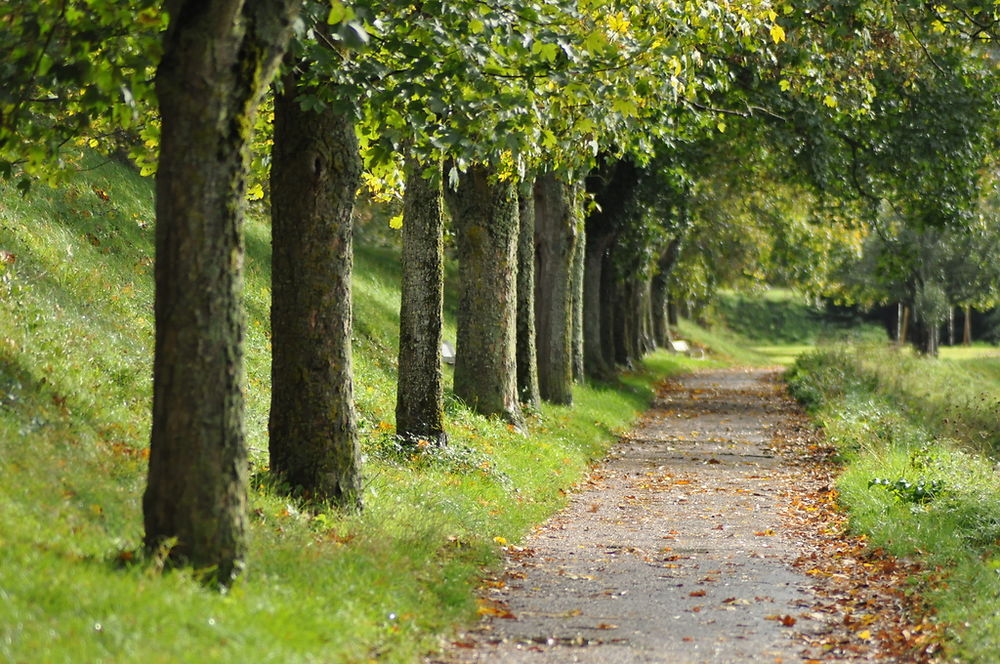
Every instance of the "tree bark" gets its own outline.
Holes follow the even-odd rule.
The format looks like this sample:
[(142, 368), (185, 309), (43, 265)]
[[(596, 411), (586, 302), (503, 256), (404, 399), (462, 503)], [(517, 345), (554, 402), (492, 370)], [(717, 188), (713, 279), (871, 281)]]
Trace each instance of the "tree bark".
[(360, 456), (353, 399), (351, 336), (352, 213), (362, 170), (353, 124), (348, 117), (333, 110), (304, 111), (296, 100), (299, 90), (294, 76), (286, 77), (283, 92), (275, 96), (274, 135), (271, 172), (272, 262), (272, 394), (269, 427), (270, 470), (285, 480), (293, 490), (308, 500), (352, 508), (361, 507)]
[(155, 339), (151, 444), (147, 487), (143, 499), (146, 550), (167, 554), (171, 560), (204, 569), (206, 581), (227, 585), (241, 568), (245, 553), (247, 454), (244, 434), (242, 273), (244, 252), (242, 226), (245, 209), (248, 144), (257, 106), (285, 50), (300, 1), (246, 2), (239, 0), (175, 0), (164, 4), (170, 19), (155, 82), (161, 117), (160, 157), (156, 185)]
[(639, 290), (639, 294), (641, 307), (640, 311), (641, 323), (640, 345), (639, 346), (641, 352), (637, 359), (640, 359), (647, 354), (653, 352), (657, 347), (655, 342), (653, 329), (652, 294), (652, 288), (651, 279), (647, 278), (642, 283)]
[(535, 182), (535, 218), (536, 272), (535, 305), (539, 385), (542, 398), (553, 403), (572, 404), (573, 360), (572, 328), (573, 320), (573, 259), (579, 234), (578, 223), (574, 202), (575, 195), (572, 186), (558, 180), (553, 174), (538, 176)]
[(971, 345), (972, 341), (972, 311), (971, 306), (967, 305), (963, 308), (963, 345)]
[(534, 409), (540, 406), (540, 396), (536, 347), (535, 302), (535, 210), (533, 181), (525, 181), (519, 187), (518, 201), (519, 217), (518, 258), (517, 279), (516, 352), (518, 393), (520, 402)]
[(613, 258), (613, 251), (609, 250), (602, 256), (601, 279), (601, 309), (600, 313), (601, 329), (601, 340), (602, 352), (610, 369), (614, 369), (618, 363), (618, 341), (619, 333), (618, 300), (620, 293), (615, 277)]
[(523, 422), (517, 394), (515, 344), (516, 340), (516, 272), (519, 219), (515, 186), (512, 182), (498, 180), (489, 168), (477, 164), (462, 176), (457, 190), (449, 197), (456, 226), (460, 281), (460, 291), (454, 384), (454, 393), (476, 411), (487, 416), (497, 415), (518, 426)]
[(628, 160), (604, 161), (586, 177), (586, 188), (598, 204), (585, 220), (584, 259), (583, 327), (585, 372), (592, 377), (606, 380), (613, 376), (615, 363), (614, 322), (614, 271), (611, 255), (628, 203), (634, 197), (638, 182), (638, 172), (634, 164)]
[(655, 343), (661, 347), (666, 347), (671, 340), (669, 306), (669, 285), (672, 272), (679, 259), (682, 242), (682, 237), (675, 237), (670, 242), (658, 261), (656, 274), (653, 278), (651, 286), (651, 305), (653, 317), (653, 333)]
[(583, 329), (584, 307), (583, 303), (584, 293), (585, 247), (585, 230), (583, 220), (579, 219), (578, 224), (580, 236), (575, 246), (572, 270), (572, 279), (573, 315), (572, 319), (573, 343), (573, 376), (574, 382), (580, 382), (585, 378), (584, 357), (584, 333)]
[(443, 411), (443, 382), (441, 364), (443, 285), (443, 233), (441, 164), (435, 162), (433, 179), (424, 179), (422, 166), (412, 159), (407, 161), (404, 205), (399, 357), (396, 409), (396, 427), (398, 435), (409, 441), (423, 440), (440, 445), (446, 444)]
[(680, 314), (679, 311), (679, 307), (677, 303), (674, 299), (670, 299), (668, 294), (667, 307), (667, 319), (668, 325), (676, 327), (679, 323)]
[(600, 234), (588, 230), (585, 240), (583, 306), (584, 360), (586, 374), (591, 377), (604, 380), (609, 379), (613, 373), (613, 355), (609, 356), (605, 352), (606, 346), (604, 338), (604, 291), (602, 287), (604, 280), (604, 257), (613, 238), (611, 234)]

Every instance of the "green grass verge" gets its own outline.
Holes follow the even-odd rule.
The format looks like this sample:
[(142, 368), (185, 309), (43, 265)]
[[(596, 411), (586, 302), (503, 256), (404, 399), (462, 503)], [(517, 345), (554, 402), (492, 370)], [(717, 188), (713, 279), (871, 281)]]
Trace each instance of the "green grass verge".
[(843, 458), (845, 469), (838, 482), (841, 499), (849, 513), (851, 527), (894, 554), (922, 561), (929, 572), (916, 583), (945, 626), (949, 653), (964, 662), (994, 663), (1000, 648), (1000, 480), (996, 464), (998, 413), (1000, 409), (1000, 357), (954, 360), (919, 359), (883, 347), (859, 346), (826, 349), (801, 359), (788, 373), (793, 393), (808, 404)]
[[(145, 478), (151, 385), (153, 211), (149, 182), (112, 163), (81, 174), (62, 190), (38, 190), (26, 198), (0, 188), (0, 248), (15, 258), (0, 264), (0, 584), (0, 662), (316, 662), (413, 661), (437, 644), (439, 635), (476, 617), (473, 588), (482, 574), (499, 564), (500, 541), (514, 542), (565, 502), (565, 491), (649, 403), (657, 378), (703, 365), (687, 358), (657, 353), (614, 385), (577, 386), (574, 408), (544, 406), (522, 436), (499, 421), (477, 417), (451, 396), (445, 400), (451, 444), (443, 450), (402, 451), (392, 438), (398, 305), (398, 257), (391, 249), (357, 247), (355, 283), (356, 391), (365, 460), (365, 512), (354, 516), (306, 513), (271, 488), (264, 473), (255, 473), (251, 494), (250, 557), (246, 574), (225, 595), (206, 590), (190, 572), (161, 573), (156, 564), (135, 554), (142, 535), (140, 498)], [(266, 426), (269, 397), (269, 230), (259, 213), (247, 221), (247, 434), (255, 470), (266, 465)], [(445, 335), (454, 338), (454, 316), (448, 315)]]

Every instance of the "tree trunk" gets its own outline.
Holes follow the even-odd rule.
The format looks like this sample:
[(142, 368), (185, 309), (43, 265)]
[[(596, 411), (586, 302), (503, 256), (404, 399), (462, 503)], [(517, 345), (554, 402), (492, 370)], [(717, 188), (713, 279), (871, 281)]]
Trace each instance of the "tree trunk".
[(539, 407), (541, 399), (539, 389), (536, 346), (535, 303), (535, 211), (533, 181), (527, 181), (520, 185), (518, 198), (519, 220), (517, 284), (517, 309), (516, 354), (518, 393), (520, 402), (534, 409)]
[(433, 179), (424, 179), (422, 166), (412, 159), (407, 161), (403, 229), (402, 277), (396, 419), (397, 434), (409, 441), (423, 440), (440, 445), (446, 444), (443, 411), (443, 382), (441, 362), (443, 288), (443, 232), (441, 163), (435, 162)]
[(585, 256), (585, 229), (581, 219), (578, 223), (580, 236), (575, 246), (572, 273), (573, 317), (573, 354), (573, 378), (576, 383), (583, 380), (585, 375), (584, 362), (584, 350), (583, 311)]
[(899, 301), (896, 305), (896, 336), (895, 341), (897, 346), (903, 346), (903, 303)]
[(948, 346), (955, 346), (955, 308), (949, 304), (948, 309)]
[(270, 470), (306, 499), (351, 508), (361, 507), (360, 456), (353, 399), (351, 333), (352, 214), (362, 168), (353, 124), (348, 117), (329, 108), (317, 112), (303, 110), (295, 99), (300, 91), (294, 76), (288, 76), (275, 100), (271, 177), (272, 257), (272, 393), (269, 426)]
[(516, 303), (516, 269), (519, 219), (516, 192), (513, 183), (496, 180), (491, 170), (482, 166), (473, 166), (462, 176), (458, 189), (450, 196), (456, 228), (460, 278), (460, 292), (454, 385), (455, 394), (482, 415), (498, 415), (515, 425), (521, 425), (522, 417), (517, 395), (515, 345)]
[(669, 296), (666, 304), (667, 308), (667, 321), (669, 326), (675, 327), (679, 325), (679, 320), (680, 316), (679, 307), (675, 299), (669, 299)]
[(963, 345), (971, 345), (972, 341), (972, 313), (971, 306), (967, 305), (963, 308)]
[(538, 176), (535, 183), (535, 222), (536, 268), (535, 305), (539, 385), (542, 398), (553, 403), (572, 404), (573, 359), (572, 330), (573, 314), (572, 267), (579, 232), (574, 200), (576, 195), (571, 186), (557, 180), (553, 174)]
[(640, 347), (641, 353), (638, 359), (649, 353), (654, 352), (657, 346), (654, 338), (653, 325), (652, 298), (652, 285), (650, 279), (645, 279), (639, 290), (641, 306), (641, 335), (640, 339), (641, 343)]
[(911, 314), (911, 308), (907, 305), (903, 305), (902, 320), (899, 335), (899, 344), (901, 345), (906, 343), (909, 335), (909, 326)]
[(606, 380), (613, 376), (613, 355), (607, 356), (604, 329), (604, 286), (604, 256), (614, 236), (608, 234), (599, 234), (595, 232), (587, 232), (584, 245), (584, 263), (583, 312), (584, 356), (585, 372), (590, 377)]
[(171, 559), (204, 569), (209, 582), (228, 584), (241, 567), (245, 552), (247, 453), (244, 435), (242, 273), (244, 248), (242, 232), (248, 163), (247, 143), (260, 97), (270, 82), (286, 46), (299, 2), (246, 3), (239, 0), (176, 0), (164, 4), (170, 19), (155, 82), (161, 117), (160, 155), (156, 186), (155, 348), (153, 370), (153, 407), (148, 483), (143, 499), (146, 550), (168, 551)]
[(614, 274), (613, 251), (609, 250), (602, 256), (601, 279), (601, 340), (602, 352), (609, 368), (613, 370), (618, 363), (618, 341), (619, 333), (618, 300), (620, 293), (616, 283)]
[(617, 285), (614, 301), (615, 313), (615, 327), (614, 338), (616, 363), (630, 369), (633, 368), (639, 354), (637, 343), (639, 336), (638, 326), (642, 324), (635, 308), (637, 303), (635, 291), (637, 286), (632, 282), (625, 282)]
[(671, 339), (670, 325), (676, 325), (676, 311), (674, 311), (675, 320), (671, 320), (671, 314), (669, 300), (669, 283), (674, 268), (679, 260), (683, 238), (681, 234), (672, 239), (660, 257), (657, 264), (657, 273), (652, 280), (651, 303), (653, 318), (653, 324), (654, 340), (659, 346), (666, 347)]

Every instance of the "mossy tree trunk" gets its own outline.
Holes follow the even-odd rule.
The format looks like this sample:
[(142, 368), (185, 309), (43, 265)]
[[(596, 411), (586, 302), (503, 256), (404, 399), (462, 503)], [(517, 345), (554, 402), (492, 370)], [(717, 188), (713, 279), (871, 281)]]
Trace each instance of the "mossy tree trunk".
[(535, 409), (539, 408), (540, 400), (536, 346), (535, 299), (535, 209), (533, 179), (521, 183), (518, 190), (519, 228), (517, 274), (516, 355), (518, 395), (521, 403)]
[(306, 499), (351, 508), (361, 507), (360, 458), (353, 398), (351, 332), (352, 214), (362, 168), (352, 120), (331, 109), (304, 111), (296, 100), (299, 89), (294, 76), (288, 76), (275, 100), (274, 133), (271, 174), (272, 257), (272, 395), (269, 425), (271, 470)]
[(553, 403), (572, 404), (573, 361), (573, 261), (579, 236), (579, 221), (575, 203), (576, 193), (572, 186), (561, 181), (551, 174), (538, 176), (535, 182), (535, 219), (536, 271), (535, 304), (539, 385), (542, 398)]
[(573, 338), (572, 342), (573, 378), (575, 382), (580, 382), (585, 378), (584, 357), (584, 307), (585, 249), (585, 230), (583, 220), (578, 218), (579, 237), (575, 247), (572, 268), (572, 320)]
[(396, 409), (396, 433), (407, 441), (425, 440), (433, 444), (444, 445), (447, 439), (444, 428), (443, 403), (443, 381), (441, 365), (443, 286), (443, 260), (442, 171), (440, 161), (426, 168), (411, 158), (406, 165), (406, 187), (404, 196), (402, 270), (399, 355)]
[(497, 415), (516, 425), (522, 424), (522, 414), (518, 400), (515, 350), (516, 336), (516, 276), (519, 221), (516, 187), (512, 181), (500, 181), (489, 167), (475, 165), (462, 175), (458, 188), (449, 198), (456, 227), (460, 280), (460, 291), (454, 384), (455, 394), (478, 412), (488, 416)]
[(244, 318), (241, 307), (244, 247), (242, 229), (245, 207), (249, 141), (257, 106), (285, 50), (299, 1), (247, 2), (240, 0), (176, 0), (163, 3), (170, 19), (155, 83), (161, 118), (160, 156), (156, 185), (155, 339), (151, 444), (147, 487), (143, 499), (145, 546), (150, 551), (168, 550), (170, 559), (204, 569), (207, 580), (226, 585), (240, 569), (245, 552), (247, 453), (244, 433), (243, 368)]

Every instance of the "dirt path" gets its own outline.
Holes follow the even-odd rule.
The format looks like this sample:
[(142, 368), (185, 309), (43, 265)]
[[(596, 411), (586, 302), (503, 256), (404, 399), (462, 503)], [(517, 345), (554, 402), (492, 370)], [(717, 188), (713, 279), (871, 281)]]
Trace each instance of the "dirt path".
[(667, 385), (639, 427), (616, 447), (574, 496), (568, 508), (538, 530), (520, 547), (509, 547), (507, 574), (490, 582), (481, 606), (482, 623), (428, 662), (588, 662), (610, 664), (619, 662), (722, 663), (748, 662), (869, 661), (872, 614), (860, 612), (879, 597), (859, 598), (850, 589), (837, 598), (828, 581), (838, 573), (820, 562), (810, 569), (809, 556), (817, 560), (816, 542), (802, 536), (816, 507), (795, 497), (830, 495), (823, 478), (799, 462), (787, 442), (803, 424), (772, 371), (722, 370), (690, 375)]

